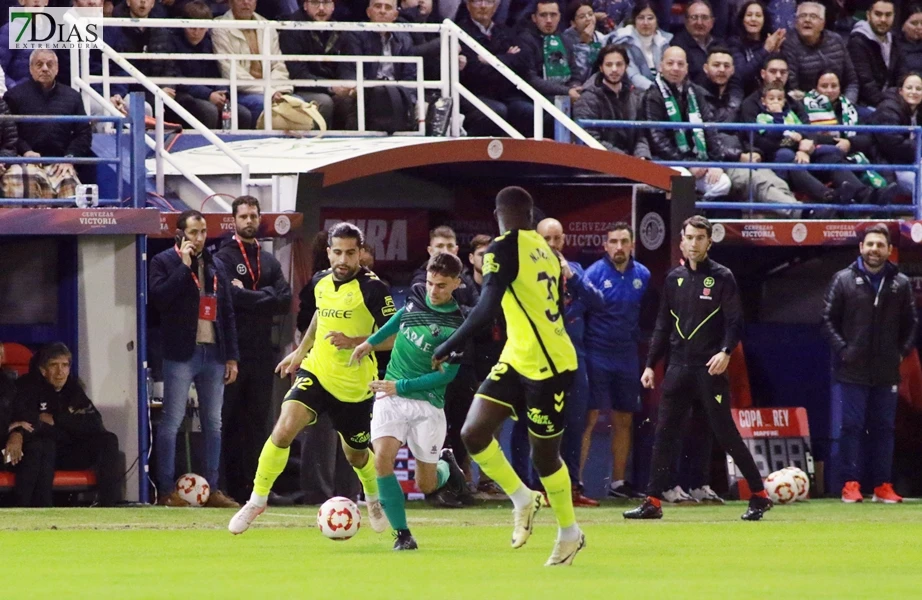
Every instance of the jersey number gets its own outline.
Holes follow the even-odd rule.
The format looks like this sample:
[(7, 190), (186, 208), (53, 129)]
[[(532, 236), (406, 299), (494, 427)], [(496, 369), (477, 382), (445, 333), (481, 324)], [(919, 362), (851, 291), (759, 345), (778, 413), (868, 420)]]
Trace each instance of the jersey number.
[(505, 363), (496, 363), (492, 369), (488, 377), (494, 381), (500, 381), (501, 377), (508, 371), (509, 365)]
[(294, 387), (302, 391), (306, 391), (308, 387), (312, 386), (314, 382), (310, 377), (301, 376), (296, 378), (295, 382), (293, 387)]
[[(547, 300), (551, 301), (552, 305), (555, 309), (557, 308), (557, 300), (554, 296), (558, 286), (558, 278), (542, 271), (537, 276), (538, 282), (543, 281), (547, 284), (548, 293)], [(545, 312), (546, 317), (552, 322), (556, 322), (561, 317), (559, 310), (547, 309)]]

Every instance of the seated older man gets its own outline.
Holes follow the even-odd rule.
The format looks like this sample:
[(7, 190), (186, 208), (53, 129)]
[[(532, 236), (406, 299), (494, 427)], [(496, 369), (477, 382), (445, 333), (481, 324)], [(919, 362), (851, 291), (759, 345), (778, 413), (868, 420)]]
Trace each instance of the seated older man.
[[(52, 50), (41, 49), (32, 51), (29, 64), (31, 78), (9, 90), (4, 97), (12, 114), (79, 116), (86, 115), (80, 94), (71, 88), (56, 82), (58, 71), (58, 58)], [(18, 137), (17, 150), (23, 157), (89, 157), (92, 136), (89, 122), (48, 122), (18, 123)], [(34, 171), (36, 177), (25, 178), (22, 197), (41, 198), (67, 198), (75, 196), (75, 187), (80, 183), (74, 165), (69, 163), (56, 163), (46, 165)]]

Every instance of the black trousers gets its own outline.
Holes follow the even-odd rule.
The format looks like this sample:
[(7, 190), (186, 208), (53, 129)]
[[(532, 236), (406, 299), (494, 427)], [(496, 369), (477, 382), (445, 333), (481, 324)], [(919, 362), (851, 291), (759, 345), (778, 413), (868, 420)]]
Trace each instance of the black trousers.
[(122, 476), (119, 460), (118, 437), (113, 432), (104, 431), (103, 432), (74, 436), (63, 442), (57, 443), (56, 460), (56, 468), (62, 470), (75, 470), (94, 469), (97, 476), (97, 503), (101, 506), (114, 506), (121, 498), (120, 487)]
[(752, 492), (764, 490), (761, 477), (750, 451), (744, 443), (732, 418), (730, 410), (729, 381), (726, 375), (709, 376), (707, 367), (693, 367), (671, 366), (667, 369), (663, 384), (663, 394), (660, 404), (654, 443), (651, 476), (647, 491), (648, 495), (658, 497), (669, 487), (673, 480), (673, 470), (682, 441), (683, 426), (695, 404), (703, 409), (710, 427), (722, 448), (731, 456), (746, 479)]
[(225, 386), (222, 414), (222, 460), (224, 467), (225, 489), (228, 494), (239, 502), (246, 502), (251, 494), (259, 456), (269, 434), (269, 422), (273, 384), (273, 362), (241, 360), (237, 378), (234, 383)]
[(454, 380), (447, 386), (445, 401), (445, 411), (447, 426), (446, 442), (445, 446), (451, 448), (459, 464), (463, 464), (468, 455), (467, 451), (461, 439), (461, 430), (473, 401), (473, 397), (479, 384), (476, 378), (474, 365), (462, 364)]
[(22, 459), (14, 468), (16, 476), (14, 491), (14, 499), (16, 506), (25, 507), (51, 507), (56, 454), (56, 443), (53, 438), (29, 436), (24, 442), (22, 450), (23, 454)]

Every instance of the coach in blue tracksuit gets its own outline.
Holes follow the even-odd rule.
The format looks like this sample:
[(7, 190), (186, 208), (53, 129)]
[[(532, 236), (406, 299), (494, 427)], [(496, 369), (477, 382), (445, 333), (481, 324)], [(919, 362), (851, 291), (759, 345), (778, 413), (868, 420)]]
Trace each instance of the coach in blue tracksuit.
[(640, 333), (639, 323), (642, 300), (649, 286), (650, 272), (646, 267), (633, 259), (634, 239), (633, 231), (629, 223), (614, 223), (607, 233), (605, 245), (606, 255), (588, 268), (585, 274), (587, 281), (602, 291), (605, 301), (604, 309), (591, 312), (585, 335), (589, 379), (591, 394), (583, 440), (583, 463), (588, 453), (592, 430), (601, 410), (612, 410), (613, 441), (612, 448), (613, 459), (612, 476), (608, 496), (623, 498), (643, 498), (644, 494), (636, 490), (624, 479), (632, 441), (633, 415), (641, 409), (640, 394), (640, 368), (638, 352)]
[(551, 248), (557, 252), (561, 259), (561, 273), (566, 281), (565, 310), (565, 328), (577, 352), (578, 367), (567, 402), (566, 428), (563, 434), (561, 455), (570, 472), (573, 485), (573, 500), (575, 506), (598, 506), (598, 502), (583, 495), (580, 480), (580, 463), (582, 438), (585, 425), (590, 393), (585, 356), (584, 339), (586, 317), (589, 311), (598, 311), (604, 308), (603, 293), (587, 280), (582, 267), (578, 263), (566, 261), (562, 256), (565, 240), (562, 225), (556, 219), (544, 219), (537, 225), (537, 232), (545, 238)]

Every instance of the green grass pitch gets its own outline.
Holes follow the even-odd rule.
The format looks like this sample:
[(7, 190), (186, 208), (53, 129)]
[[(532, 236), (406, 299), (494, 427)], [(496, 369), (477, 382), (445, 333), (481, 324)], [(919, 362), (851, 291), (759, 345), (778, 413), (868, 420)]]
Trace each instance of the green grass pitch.
[(355, 538), (342, 543), (324, 539), (314, 525), (315, 508), (270, 508), (245, 535), (231, 536), (225, 529), (231, 510), (145, 508), (95, 509), (0, 510), (0, 592), (3, 598), (189, 598), (200, 599), (367, 598), (478, 598), (502, 600), (549, 598), (568, 600), (599, 598), (918, 598), (922, 590), (922, 503), (844, 505), (834, 500), (775, 507), (760, 524), (739, 521), (745, 505), (738, 502), (722, 507), (667, 507), (663, 521), (625, 522), (620, 515), (625, 506), (610, 504), (576, 511), (589, 543), (570, 568), (544, 568), (556, 531), (551, 510), (542, 510), (529, 544), (518, 550), (510, 549), (511, 504), (491, 504), (463, 510), (437, 510), (410, 503), (409, 520), (421, 550), (414, 552), (393, 552), (390, 534), (376, 534), (365, 524)]

